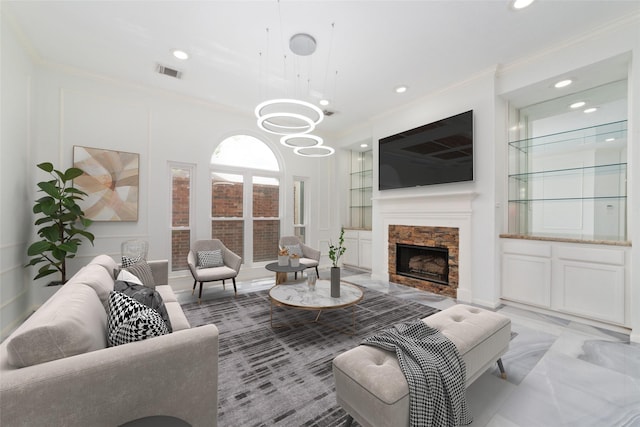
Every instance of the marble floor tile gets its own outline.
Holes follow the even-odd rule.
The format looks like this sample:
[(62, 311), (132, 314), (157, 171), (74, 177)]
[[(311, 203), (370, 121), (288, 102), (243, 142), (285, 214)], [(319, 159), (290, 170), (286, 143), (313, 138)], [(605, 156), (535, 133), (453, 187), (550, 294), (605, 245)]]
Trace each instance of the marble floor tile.
[[(512, 332), (516, 333), (507, 352), (502, 358), (507, 374), (507, 380), (502, 380), (496, 367), (492, 367), (475, 381), (467, 390), (467, 399), (474, 418), (473, 427), (640, 427), (640, 344), (629, 343), (629, 335), (508, 305), (502, 305), (495, 310), (507, 316), (512, 320)], [(456, 304), (456, 300), (385, 281), (371, 279), (370, 274), (343, 268), (342, 278), (347, 282), (425, 304), (435, 308), (444, 309)], [(238, 283), (238, 292), (252, 292), (273, 287), (273, 276)], [(196, 302), (198, 294), (191, 296), (192, 281), (184, 279), (174, 288), (179, 302)], [(224, 291), (220, 285), (204, 288), (203, 298), (219, 298), (234, 291), (229, 283)], [(321, 277), (329, 277), (328, 268), (320, 271)]]

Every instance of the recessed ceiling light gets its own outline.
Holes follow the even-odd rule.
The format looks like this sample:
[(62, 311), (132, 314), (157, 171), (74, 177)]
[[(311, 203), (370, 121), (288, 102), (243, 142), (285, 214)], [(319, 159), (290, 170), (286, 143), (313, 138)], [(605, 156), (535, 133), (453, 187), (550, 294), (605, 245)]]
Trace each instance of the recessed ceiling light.
[(407, 86), (402, 85), (397, 87), (396, 86), (395, 91), (397, 93), (403, 93), (407, 91)]
[(604, 141), (607, 142), (611, 142), (615, 141), (615, 138), (608, 138)]
[(570, 108), (574, 109), (582, 107), (587, 103), (583, 101), (578, 101), (580, 102), (576, 102), (570, 105)]
[(180, 60), (186, 60), (190, 57), (189, 56), (186, 52), (182, 50), (176, 49), (177, 50), (173, 50), (172, 53), (174, 56), (176, 58)]
[(585, 108), (584, 113), (592, 113), (598, 110), (596, 109), (598, 108), (593, 107), (591, 108), (586, 109)]
[(512, 4), (512, 7), (517, 10), (526, 8), (532, 4), (534, 0), (514, 0)]
[(330, 101), (325, 99), (323, 99), (319, 101), (319, 104), (323, 106), (325, 106), (329, 105)]
[(361, 149), (362, 148), (365, 148), (369, 146), (367, 145), (369, 144), (364, 143), (360, 144)]
[(554, 87), (557, 88), (563, 88), (572, 84), (572, 80), (571, 79), (568, 79), (560, 81), (556, 83), (555, 83)]

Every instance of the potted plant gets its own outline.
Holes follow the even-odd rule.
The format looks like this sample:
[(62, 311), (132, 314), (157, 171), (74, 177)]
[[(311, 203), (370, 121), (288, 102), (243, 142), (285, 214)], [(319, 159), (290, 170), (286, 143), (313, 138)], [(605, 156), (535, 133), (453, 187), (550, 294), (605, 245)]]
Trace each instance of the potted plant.
[(74, 258), (81, 243), (82, 236), (93, 244), (94, 235), (85, 229), (93, 222), (86, 218), (84, 212), (76, 202), (86, 197), (86, 193), (73, 187), (73, 180), (84, 173), (81, 169), (72, 167), (63, 172), (55, 169), (51, 163), (46, 162), (36, 165), (40, 169), (49, 173), (54, 179), (37, 183), (40, 190), (46, 195), (38, 199), (33, 207), (33, 213), (40, 216), (34, 224), (41, 227), (36, 232), (41, 239), (31, 244), (28, 248), (27, 253), (32, 259), (25, 267), (34, 266), (44, 262), (34, 280), (59, 272), (62, 280), (50, 284), (66, 283), (67, 278), (66, 259)]
[(289, 263), (289, 253), (287, 249), (285, 248), (281, 248), (280, 250), (279, 248), (278, 261), (278, 265), (281, 266), (287, 266)]
[(290, 259), (291, 267), (298, 267), (300, 263), (300, 257), (299, 255), (294, 253), (290, 255)]
[(344, 246), (344, 229), (342, 226), (337, 245), (336, 247), (331, 241), (329, 247), (329, 257), (332, 261), (331, 274), (331, 297), (340, 297), (340, 268), (337, 263), (346, 250)]

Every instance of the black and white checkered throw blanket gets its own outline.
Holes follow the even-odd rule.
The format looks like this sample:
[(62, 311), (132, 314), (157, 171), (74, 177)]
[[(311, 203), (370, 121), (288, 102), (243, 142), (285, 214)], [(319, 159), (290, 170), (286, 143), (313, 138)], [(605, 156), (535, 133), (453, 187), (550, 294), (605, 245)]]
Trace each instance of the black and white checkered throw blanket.
[(447, 426), (460, 426), (470, 424), (472, 420), (467, 405), (465, 392), (466, 372), (465, 364), (454, 344), (439, 331), (419, 320), (417, 321), (398, 324), (363, 340), (361, 344), (373, 346), (395, 352), (402, 370), (409, 384), (410, 398), (410, 426), (416, 427)]

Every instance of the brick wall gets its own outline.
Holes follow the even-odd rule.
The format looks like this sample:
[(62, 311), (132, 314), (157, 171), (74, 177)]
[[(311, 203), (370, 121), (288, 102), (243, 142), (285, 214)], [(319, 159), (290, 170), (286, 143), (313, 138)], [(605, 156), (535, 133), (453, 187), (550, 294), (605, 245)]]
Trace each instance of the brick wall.
[(221, 240), (225, 246), (233, 252), (244, 258), (244, 220), (223, 220), (221, 221), (212, 221), (211, 228), (211, 234), (212, 238)]
[[(187, 177), (174, 176), (172, 180), (172, 227), (189, 227), (189, 213), (190, 205), (189, 201), (190, 191), (190, 179)], [(172, 230), (171, 239), (171, 265), (172, 271), (175, 271), (187, 269), (187, 257), (190, 246), (190, 230)]]
[(278, 253), (278, 244), (280, 236), (280, 220), (256, 220), (253, 224), (253, 252), (253, 262), (276, 260)]
[[(225, 182), (211, 186), (212, 202), (211, 211), (213, 217), (243, 218), (243, 184)], [(260, 220), (254, 222), (253, 238), (254, 242), (254, 262), (276, 260), (280, 231), (280, 220)], [(212, 221), (211, 228), (211, 236), (221, 240), (230, 250), (244, 257), (244, 219), (232, 220)], [(253, 217), (279, 217), (279, 187), (272, 185), (261, 185), (255, 184), (253, 188)], [(173, 227), (189, 226), (189, 178), (173, 177), (172, 223)], [(172, 230), (172, 271), (187, 269), (187, 257), (190, 246), (190, 230)]]
[(188, 268), (187, 263), (187, 258), (190, 247), (190, 230), (172, 230), (172, 249), (171, 247), (172, 254), (172, 271), (184, 270)]
[[(459, 229), (450, 227), (411, 226), (397, 225), (389, 225), (388, 246), (388, 261), (389, 281), (444, 295), (455, 298), (457, 294), (459, 275)], [(396, 243), (421, 246), (448, 248), (449, 275), (448, 286), (426, 280), (417, 279), (396, 274)]]
[(241, 218), (243, 215), (243, 183), (230, 183), (225, 181), (224, 183), (212, 181), (214, 185), (211, 186), (212, 202), (211, 211), (213, 217), (237, 217)]

